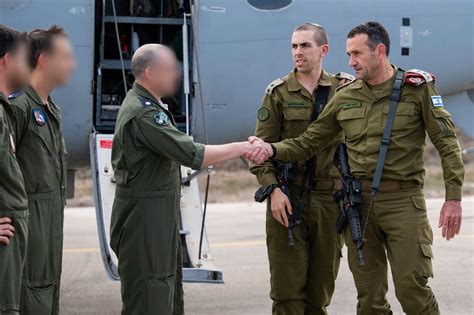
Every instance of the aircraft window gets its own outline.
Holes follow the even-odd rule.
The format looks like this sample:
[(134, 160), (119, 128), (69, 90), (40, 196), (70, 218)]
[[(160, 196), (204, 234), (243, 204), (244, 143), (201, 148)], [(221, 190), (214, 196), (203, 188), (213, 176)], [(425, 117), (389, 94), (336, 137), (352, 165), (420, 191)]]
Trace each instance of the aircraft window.
[(281, 9), (290, 5), (293, 1), (294, 0), (247, 0), (248, 3), (255, 8), (263, 10), (274, 10)]

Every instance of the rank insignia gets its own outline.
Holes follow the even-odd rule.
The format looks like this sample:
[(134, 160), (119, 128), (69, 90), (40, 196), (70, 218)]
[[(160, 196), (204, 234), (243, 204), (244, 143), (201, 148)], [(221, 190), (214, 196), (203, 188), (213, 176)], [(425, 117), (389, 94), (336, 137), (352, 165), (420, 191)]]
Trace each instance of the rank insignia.
[(154, 119), (156, 124), (160, 125), (167, 126), (170, 124), (170, 120), (166, 113), (159, 111), (161, 112), (156, 112), (154, 115)]
[(46, 123), (46, 117), (44, 113), (39, 109), (33, 109), (32, 114), (33, 112), (33, 116), (38, 126), (44, 126)]
[(433, 95), (432, 97), (431, 95), (432, 102), (434, 107), (443, 107), (444, 105), (442, 99), (443, 98), (439, 95)]

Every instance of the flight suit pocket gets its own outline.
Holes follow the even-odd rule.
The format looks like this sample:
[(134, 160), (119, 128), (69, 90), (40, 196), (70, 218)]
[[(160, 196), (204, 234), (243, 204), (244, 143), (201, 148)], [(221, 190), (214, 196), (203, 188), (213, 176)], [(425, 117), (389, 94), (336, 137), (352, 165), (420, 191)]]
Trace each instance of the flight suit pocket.
[(145, 310), (146, 314), (172, 314), (173, 310), (174, 293), (175, 283), (176, 279), (175, 274), (162, 274), (164, 275), (148, 276), (146, 279)]
[(362, 136), (366, 127), (367, 122), (365, 121), (366, 109), (365, 107), (356, 107), (354, 108), (348, 108), (340, 110), (337, 115), (337, 119), (342, 127), (344, 131), (345, 136), (348, 140)]
[(179, 236), (178, 219), (179, 200), (177, 196), (177, 190), (168, 190), (160, 191), (158, 196), (140, 199), (140, 206), (143, 213), (144, 238), (146, 263), (143, 267), (146, 272), (153, 275), (167, 273), (174, 274), (176, 270), (176, 259), (178, 251)]
[(52, 314), (52, 309), (55, 286), (53, 283), (30, 283), (25, 284), (22, 304), (22, 308), (21, 313), (28, 314), (34, 314), (43, 315)]

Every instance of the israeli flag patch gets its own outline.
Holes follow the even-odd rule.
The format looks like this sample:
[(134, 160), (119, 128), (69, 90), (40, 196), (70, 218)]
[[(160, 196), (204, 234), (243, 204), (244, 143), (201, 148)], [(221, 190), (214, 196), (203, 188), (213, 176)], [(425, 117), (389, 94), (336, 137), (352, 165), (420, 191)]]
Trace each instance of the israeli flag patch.
[(442, 99), (443, 98), (439, 95), (433, 95), (432, 97), (431, 95), (432, 102), (434, 107), (443, 107), (444, 105)]

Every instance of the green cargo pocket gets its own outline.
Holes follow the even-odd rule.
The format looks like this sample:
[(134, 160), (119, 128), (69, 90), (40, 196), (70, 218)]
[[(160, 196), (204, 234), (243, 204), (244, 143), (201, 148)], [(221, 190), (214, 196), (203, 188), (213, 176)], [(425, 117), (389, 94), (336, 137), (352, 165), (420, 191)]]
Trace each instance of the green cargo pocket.
[(149, 276), (146, 278), (145, 289), (145, 310), (146, 314), (172, 314), (173, 312), (174, 291), (175, 285), (175, 274), (166, 274), (164, 275)]
[(54, 298), (55, 285), (51, 283), (45, 284), (35, 284), (27, 283), (24, 288), (21, 311), (22, 315), (23, 314), (47, 315), (52, 314), (53, 296)]
[(432, 264), (433, 254), (432, 249), (430, 244), (428, 244), (420, 243), (420, 256), (419, 271), (420, 275), (424, 276), (425, 277), (433, 277), (433, 271)]

